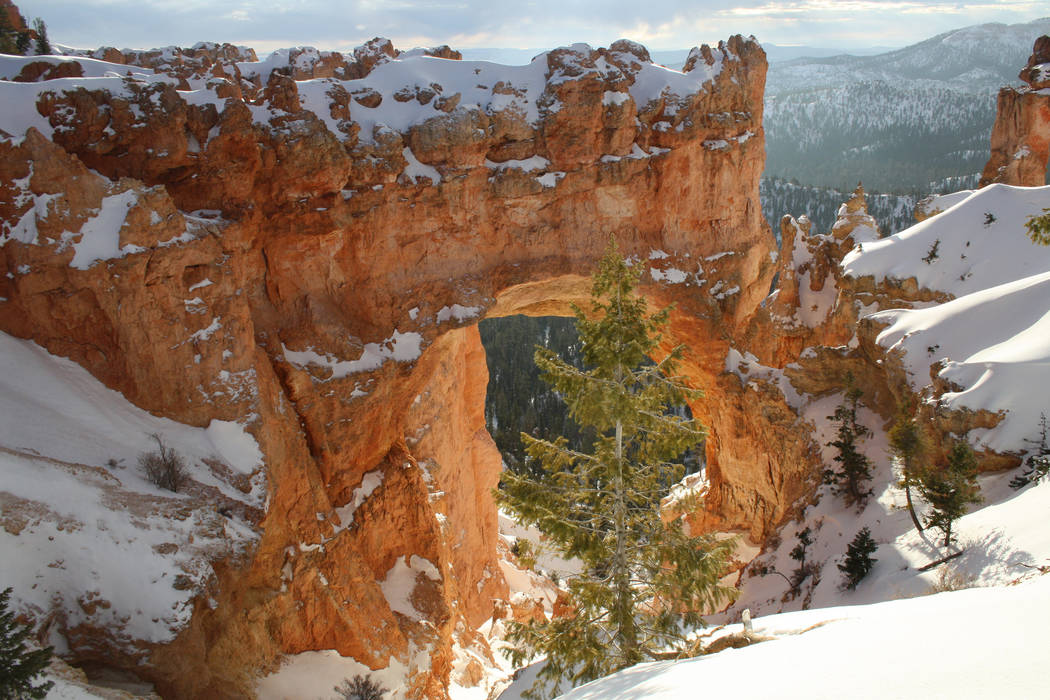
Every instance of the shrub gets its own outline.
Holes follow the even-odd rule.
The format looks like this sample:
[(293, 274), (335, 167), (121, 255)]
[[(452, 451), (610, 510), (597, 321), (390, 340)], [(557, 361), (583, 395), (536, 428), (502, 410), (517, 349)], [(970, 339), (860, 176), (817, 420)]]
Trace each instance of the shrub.
[(13, 611), (8, 610), (8, 602), (13, 589), (8, 588), (0, 593), (0, 698), (26, 698), (39, 699), (45, 697), (53, 682), (49, 681), (38, 685), (34, 685), (34, 678), (43, 672), (49, 663), (53, 652), (52, 646), (31, 652), (26, 646), (26, 640), (30, 633), (30, 628), (17, 622)]
[(338, 685), (333, 688), (337, 694), (337, 700), (382, 700), (388, 691), (368, 676), (355, 675), (353, 679), (345, 679)]
[(189, 476), (183, 457), (172, 448), (166, 446), (158, 434), (150, 435), (158, 442), (158, 450), (139, 454), (138, 463), (148, 480), (155, 485), (176, 493), (188, 480)]
[(937, 580), (928, 588), (927, 594), (932, 594), (966, 589), (974, 587), (975, 583), (975, 577), (951, 566), (947, 566), (940, 570)]
[(527, 570), (533, 570), (536, 565), (537, 550), (531, 541), (518, 538), (513, 544), (511, 548), (512, 553), (516, 556), (521, 567)]

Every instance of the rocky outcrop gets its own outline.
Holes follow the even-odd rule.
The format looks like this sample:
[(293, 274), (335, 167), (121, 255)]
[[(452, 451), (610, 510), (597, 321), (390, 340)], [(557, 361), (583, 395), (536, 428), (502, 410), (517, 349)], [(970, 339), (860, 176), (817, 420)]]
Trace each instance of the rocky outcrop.
[[(756, 497), (748, 473), (735, 471), (755, 451), (736, 439), (736, 422), (752, 420), (722, 376), (728, 349), (746, 330), (774, 275), (773, 240), (758, 207), (764, 56), (756, 41), (736, 38), (697, 51), (686, 74), (655, 67), (642, 47), (623, 40), (604, 50), (575, 44), (515, 68), (482, 64), (398, 54), (387, 41), (372, 41), (349, 58), (296, 49), (259, 63), (243, 48), (210, 44), (183, 50), (100, 53), (112, 66), (54, 58), (93, 76), (91, 88), (43, 70), (17, 94), (36, 106), (0, 126), (0, 241), (0, 328), (78, 362), (142, 408), (194, 426), (218, 419), (244, 422), (265, 455), (270, 493), (258, 545), (249, 565), (213, 563), (215, 582), (176, 641), (153, 649), (147, 664), (115, 653), (110, 662), (132, 668), (175, 697), (241, 697), (282, 654), (331, 648), (378, 669), (395, 660), (405, 664), (416, 697), (444, 698), (456, 644), (488, 653), (473, 630), (507, 594), (497, 561), (495, 511), (491, 494), (501, 463), (484, 426), (485, 359), (474, 324), (483, 315), (562, 312), (587, 294), (586, 274), (611, 237), (649, 266), (645, 291), (657, 304), (678, 303), (667, 343), (688, 342), (685, 372), (710, 397), (696, 411), (713, 425), (708, 450), (722, 501), (712, 501), (712, 521), (744, 524), (758, 536), (776, 524), (788, 508), (774, 492)], [(767, 471), (795, 479), (799, 450), (771, 450)]]
[(1036, 40), (1031, 57), (1018, 77), (1027, 84), (1018, 88), (1006, 86), (1000, 90), (997, 107), (997, 115), (991, 138), (991, 156), (983, 171), (979, 186), (995, 183), (1034, 187), (1046, 184), (1047, 170), (1050, 159), (1050, 36), (1043, 35)]

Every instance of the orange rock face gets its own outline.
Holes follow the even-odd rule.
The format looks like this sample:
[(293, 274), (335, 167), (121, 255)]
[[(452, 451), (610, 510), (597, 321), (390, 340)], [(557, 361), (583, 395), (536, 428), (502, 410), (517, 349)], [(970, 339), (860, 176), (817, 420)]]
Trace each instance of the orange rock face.
[[(474, 323), (486, 315), (563, 312), (587, 295), (587, 273), (612, 237), (650, 269), (645, 290), (657, 304), (678, 303), (668, 343), (689, 343), (685, 372), (710, 397), (695, 408), (712, 423), (713, 522), (746, 524), (757, 536), (774, 526), (787, 510), (770, 486), (756, 490), (749, 471), (736, 470), (754, 455), (734, 424), (753, 420), (722, 377), (728, 348), (743, 337), (775, 271), (772, 237), (760, 214), (757, 182), (763, 166), (762, 98), (766, 60), (758, 43), (735, 37), (725, 44), (695, 52), (685, 75), (652, 66), (643, 47), (625, 41), (597, 51), (581, 45), (555, 51), (499, 81), (461, 71), (440, 79), (418, 77), (387, 41), (375, 40), (348, 57), (291, 51), (283, 69), (261, 74), (248, 50), (213, 44), (177, 51), (95, 53), (111, 63), (155, 69), (175, 80), (100, 78), (90, 89), (49, 67), (25, 68), (39, 117), (28, 131), (1, 123), (0, 158), (0, 328), (73, 359), (142, 408), (196, 426), (217, 419), (245, 421), (266, 457), (271, 496), (252, 564), (235, 569), (213, 561), (217, 584), (175, 643), (154, 649), (147, 665), (115, 657), (176, 697), (235, 697), (251, 693), (253, 679), (283, 654), (331, 648), (378, 669), (395, 659), (407, 664), (416, 697), (444, 698), (456, 644), (486, 649), (472, 631), (508, 593), (497, 562), (493, 495), (501, 460), (484, 427), (485, 360)], [(803, 469), (779, 445), (795, 438), (771, 433), (766, 473), (793, 475)], [(411, 577), (409, 602), (390, 603), (383, 586), (398, 575)], [(430, 52), (451, 69), (462, 65), (447, 47)], [(422, 649), (430, 663), (413, 667)]]
[(980, 186), (997, 183), (1021, 186), (1037, 187), (1046, 184), (1047, 167), (1050, 162), (1050, 94), (1046, 93), (1050, 85), (1050, 35), (1037, 38), (1027, 65), (1020, 73), (1020, 78), (1028, 84), (1020, 88), (1005, 87), (1000, 90), (997, 107), (997, 116), (991, 139), (991, 156), (983, 171)]

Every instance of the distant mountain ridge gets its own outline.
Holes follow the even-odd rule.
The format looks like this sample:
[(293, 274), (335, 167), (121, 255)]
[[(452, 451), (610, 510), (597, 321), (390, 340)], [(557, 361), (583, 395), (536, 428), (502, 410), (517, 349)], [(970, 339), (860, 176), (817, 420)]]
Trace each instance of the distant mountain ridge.
[(1001, 85), (1017, 82), (1017, 67), (1025, 63), (1036, 37), (1050, 32), (1050, 17), (1022, 24), (984, 24), (948, 32), (905, 48), (872, 57), (843, 56), (797, 60), (771, 65), (767, 75), (765, 124), (767, 140), (766, 176), (797, 180), (801, 184), (850, 190), (859, 179), (870, 189), (886, 192), (926, 194), (945, 178), (968, 178), (980, 172), (988, 158), (990, 131), (995, 118), (996, 93)]
[[(551, 49), (547, 48), (526, 49), (493, 47), (460, 49), (464, 60), (482, 60), (513, 65), (521, 65), (529, 63), (533, 57)], [(822, 47), (768, 44), (761, 43), (770, 64), (815, 57), (840, 57), (848, 54), (842, 49)], [(654, 62), (678, 70), (685, 64), (690, 48), (665, 50), (651, 50), (650, 54)], [(852, 49), (851, 57), (864, 57), (883, 53), (894, 50), (890, 47), (879, 46)]]
[(979, 93), (998, 89), (1002, 84), (1017, 82), (1018, 65), (1024, 65), (1036, 37), (1050, 32), (1050, 16), (1022, 24), (989, 23), (953, 30), (903, 48), (871, 56), (841, 55), (828, 57), (800, 58), (772, 65), (767, 76), (767, 94), (776, 95), (790, 90), (838, 87), (863, 81), (924, 81)]

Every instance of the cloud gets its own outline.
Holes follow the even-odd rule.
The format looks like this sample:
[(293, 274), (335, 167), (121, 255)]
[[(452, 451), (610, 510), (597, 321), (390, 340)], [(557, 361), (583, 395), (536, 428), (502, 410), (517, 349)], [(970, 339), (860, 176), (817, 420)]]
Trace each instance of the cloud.
[[(388, 36), (400, 47), (448, 43), (456, 47), (548, 48), (578, 41), (604, 46), (621, 37), (633, 38), (655, 49), (686, 48), (739, 33), (756, 35), (761, 41), (843, 47), (859, 41), (869, 45), (905, 45), (953, 28), (987, 21), (1024, 22), (1046, 12), (1041, 1), (1009, 0), (971, 4), (933, 0), (740, 0), (729, 4), (721, 0), (525, 0), (510, 3), (490, 0), (221, 0), (24, 0), (19, 6), (29, 18), (40, 14), (48, 23), (52, 38), (59, 43), (88, 47), (109, 45), (145, 48), (167, 45), (191, 45), (201, 40), (224, 41), (251, 45), (262, 53), (273, 48), (306, 44), (326, 48), (351, 48), (374, 36)], [(923, 22), (900, 22), (901, 15), (922, 15)]]

